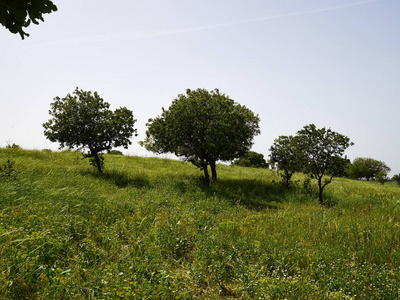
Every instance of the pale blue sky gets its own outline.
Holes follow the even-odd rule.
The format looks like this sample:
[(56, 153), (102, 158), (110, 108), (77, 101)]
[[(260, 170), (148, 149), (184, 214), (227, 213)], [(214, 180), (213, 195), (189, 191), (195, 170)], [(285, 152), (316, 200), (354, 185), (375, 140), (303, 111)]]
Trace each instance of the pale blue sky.
[(47, 141), (43, 134), (42, 124), (49, 119), (48, 111), (55, 96), (63, 97), (77, 87), (97, 92), (114, 108), (125, 106), (134, 111), (139, 135), (125, 154), (151, 156), (137, 142), (143, 139), (147, 119), (159, 115), (163, 106), (167, 108), (175, 97), (189, 88), (218, 89), (260, 115), (261, 135), (255, 138), (253, 150), (268, 156), (268, 150), (274, 139), (281, 135), (294, 134), (305, 125), (313, 123), (320, 127), (324, 126), (350, 137), (355, 145), (347, 150), (348, 158), (371, 157), (386, 162), (392, 169), (391, 175), (400, 173), (400, 120), (400, 0), (357, 1), (347, 0), (225, 0), (221, 1), (159, 0), (142, 1), (122, 0), (113, 1), (93, 0), (54, 0), (60, 11), (45, 16), (45, 22), (27, 29), (31, 36), (23, 40), (0, 27), (0, 89), (1, 93), (0, 146), (5, 146), (8, 141), (29, 149), (58, 148), (58, 144)]

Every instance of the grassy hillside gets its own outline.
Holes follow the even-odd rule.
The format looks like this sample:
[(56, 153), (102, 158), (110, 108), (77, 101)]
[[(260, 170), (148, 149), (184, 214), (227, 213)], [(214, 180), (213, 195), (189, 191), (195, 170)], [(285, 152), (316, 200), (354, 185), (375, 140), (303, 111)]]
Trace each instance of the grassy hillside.
[(9, 159), (15, 162), (14, 168), (18, 169), (17, 180), (0, 180), (0, 298), (23, 299), (194, 299), (398, 299), (400, 295), (400, 188), (392, 185), (337, 179), (325, 189), (324, 194), (330, 206), (318, 205), (315, 187), (303, 188), (300, 182), (298, 188), (287, 191), (272, 182), (278, 178), (269, 170), (224, 166), (218, 166), (219, 181), (206, 188), (200, 182), (201, 172), (190, 164), (171, 160), (107, 155), (105, 174), (99, 176), (78, 153), (68, 152), (56, 153), (15, 149), (0, 149), (0, 165)]

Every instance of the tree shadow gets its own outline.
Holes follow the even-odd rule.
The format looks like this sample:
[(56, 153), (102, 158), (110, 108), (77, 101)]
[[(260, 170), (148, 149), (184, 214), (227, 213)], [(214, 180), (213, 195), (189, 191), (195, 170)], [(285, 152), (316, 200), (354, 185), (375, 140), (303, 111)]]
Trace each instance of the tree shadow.
[(247, 208), (258, 211), (266, 209), (279, 209), (279, 203), (283, 202), (290, 191), (276, 184), (263, 182), (263, 181), (242, 179), (238, 180), (230, 179), (227, 180), (220, 180), (213, 183), (208, 187), (203, 185), (203, 190), (209, 197), (218, 196), (228, 200), (235, 205), (241, 205)]
[(137, 174), (132, 176), (123, 172), (121, 172), (114, 170), (110, 170), (112, 171), (107, 171), (103, 173), (88, 172), (89, 175), (95, 178), (103, 180), (115, 185), (120, 188), (125, 188), (129, 186), (141, 189), (142, 188), (151, 188), (151, 183), (147, 176), (143, 174)]

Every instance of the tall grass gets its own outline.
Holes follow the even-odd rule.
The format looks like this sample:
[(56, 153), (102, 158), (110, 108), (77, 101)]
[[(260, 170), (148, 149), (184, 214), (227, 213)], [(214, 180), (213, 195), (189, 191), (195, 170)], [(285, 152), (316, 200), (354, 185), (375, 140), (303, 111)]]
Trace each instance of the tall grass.
[[(75, 152), (30, 151), (19, 149), (0, 149), (0, 164), (10, 159), (18, 171), (17, 180), (0, 180), (0, 298), (19, 299), (224, 299), (398, 299), (400, 295), (400, 187), (337, 178), (326, 188), (325, 195), (329, 206), (318, 205), (315, 185), (305, 190), (299, 185), (296, 189), (287, 190), (274, 183), (277, 175), (269, 170), (218, 165), (219, 180), (207, 188), (201, 184), (201, 172), (188, 163), (162, 159), (106, 155), (106, 173), (99, 175)], [(302, 181), (302, 175), (297, 175), (297, 180)]]

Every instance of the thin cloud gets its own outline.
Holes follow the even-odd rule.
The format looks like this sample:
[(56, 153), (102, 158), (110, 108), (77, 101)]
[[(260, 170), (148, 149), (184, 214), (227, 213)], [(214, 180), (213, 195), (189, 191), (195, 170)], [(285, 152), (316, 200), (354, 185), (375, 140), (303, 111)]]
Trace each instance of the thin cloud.
[(284, 18), (308, 14), (312, 14), (342, 9), (350, 7), (357, 6), (369, 3), (380, 1), (381, 0), (368, 0), (356, 2), (335, 6), (324, 8), (306, 10), (289, 13), (271, 16), (250, 19), (238, 21), (219, 24), (199, 27), (173, 31), (155, 34), (153, 36), (158, 36), (170, 34), (187, 33), (191, 32), (200, 31), (225, 27), (243, 24), (250, 23), (258, 22), (268, 20)]
[(335, 6), (324, 8), (306, 10), (289, 13), (271, 16), (257, 18), (239, 21), (222, 24), (211, 26), (205, 26), (205, 27), (192, 30), (194, 31), (217, 28), (222, 27), (235, 25), (249, 23), (258, 22), (268, 20), (284, 18), (308, 14), (312, 14), (330, 11), (338, 10), (350, 7), (357, 6), (369, 3), (380, 1), (381, 0), (368, 0), (356, 2)]
[(285, 18), (302, 15), (319, 13), (343, 9), (356, 6), (363, 5), (374, 2), (381, 1), (379, 0), (368, 0), (364, 1), (361, 1), (323, 8), (312, 9), (283, 14), (243, 20), (218, 24), (202, 26), (190, 28), (174, 30), (163, 30), (154, 32), (132, 33), (119, 33), (103, 34), (64, 39), (47, 43), (46, 44), (58, 45), (73, 44), (82, 44), (125, 40), (131, 40), (164, 36), (188, 33), (215, 29), (243, 24), (259, 22), (269, 20)]

